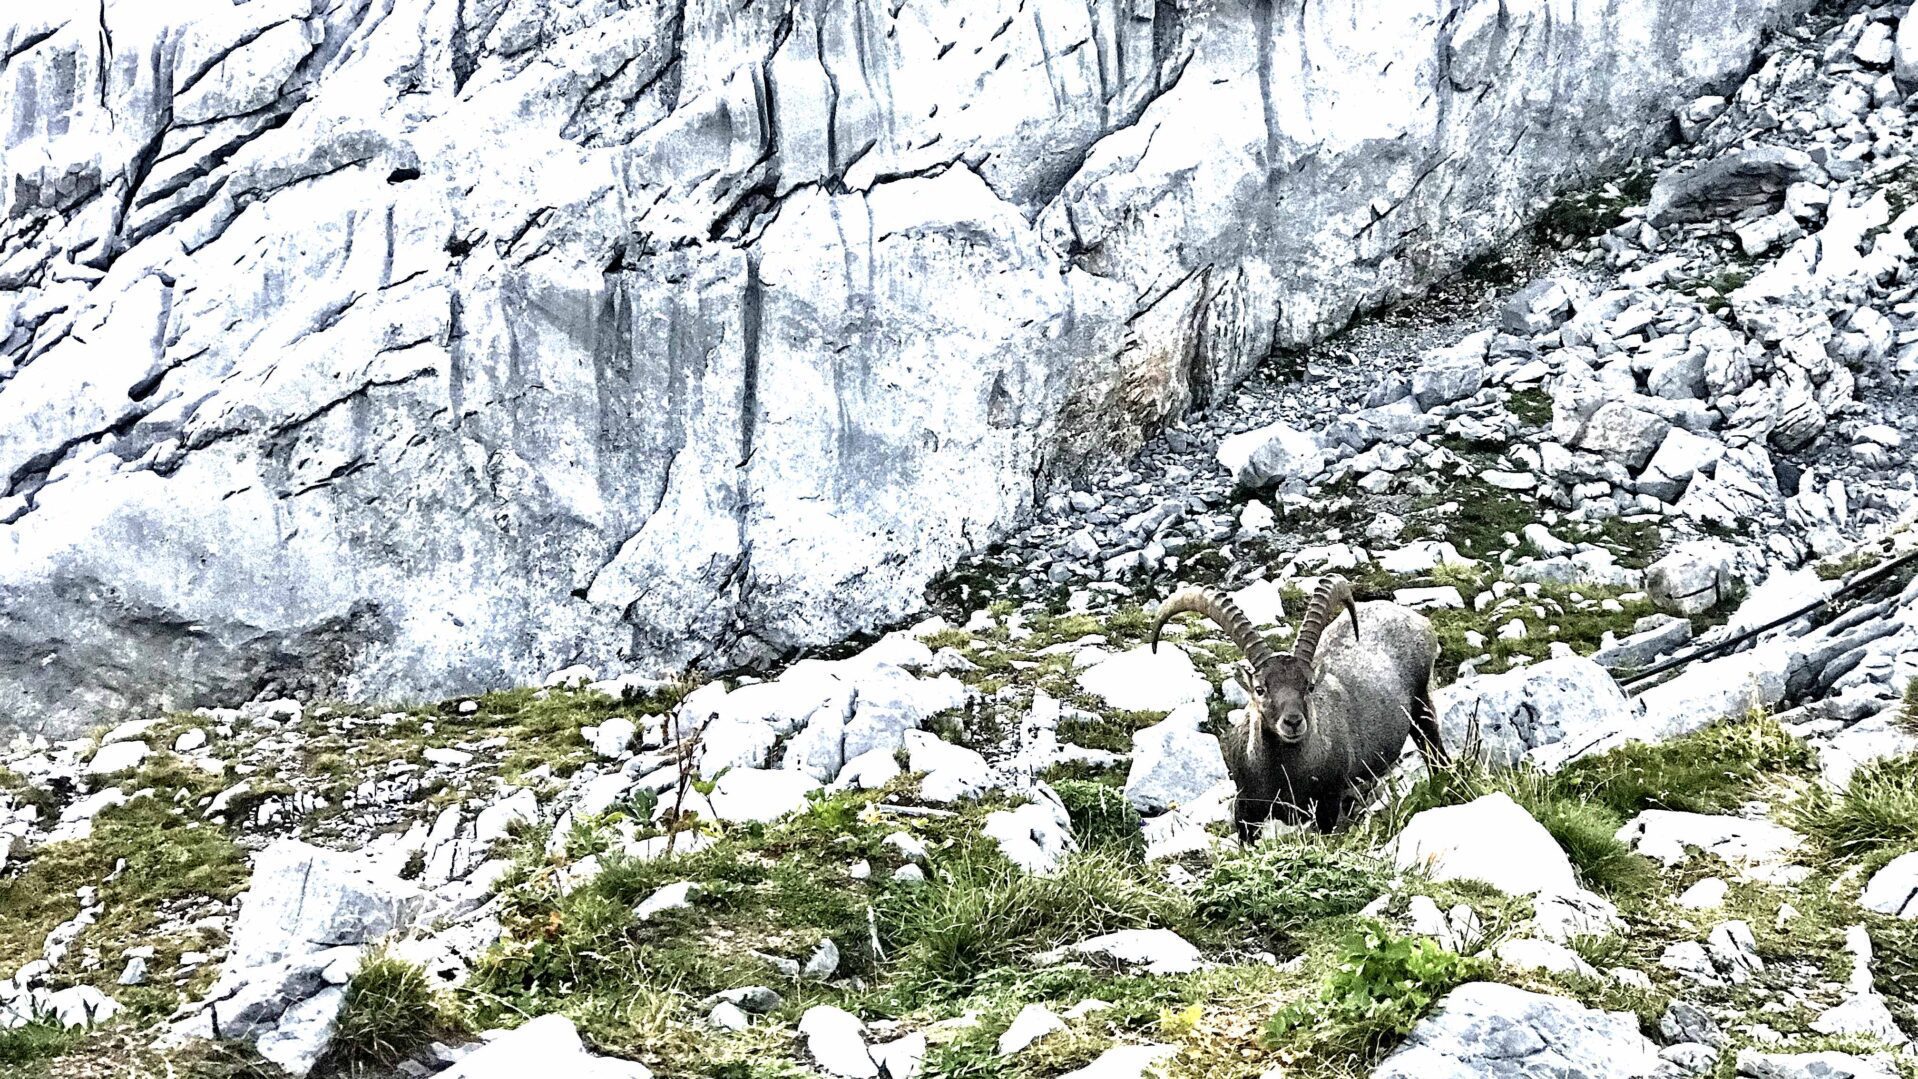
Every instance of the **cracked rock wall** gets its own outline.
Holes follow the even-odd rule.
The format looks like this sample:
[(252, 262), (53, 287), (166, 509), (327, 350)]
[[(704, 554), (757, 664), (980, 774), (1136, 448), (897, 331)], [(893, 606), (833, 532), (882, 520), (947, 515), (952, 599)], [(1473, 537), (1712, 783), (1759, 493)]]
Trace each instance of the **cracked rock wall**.
[(1765, 27), (1801, 11), (1806, 0), (1357, 0), (1347, 2), (680, 0), (91, 0), (7, 6), (0, 38), (0, 724), (65, 732), (122, 712), (290, 691), (367, 696), (444, 695), (527, 679), (569, 662), (656, 670), (748, 662), (910, 614), (930, 576), (1015, 523), (1046, 484), (1227, 388), (1274, 348), (1305, 345), (1457, 268), (1560, 192), (1662, 142), (1676, 105), (1742, 75)]

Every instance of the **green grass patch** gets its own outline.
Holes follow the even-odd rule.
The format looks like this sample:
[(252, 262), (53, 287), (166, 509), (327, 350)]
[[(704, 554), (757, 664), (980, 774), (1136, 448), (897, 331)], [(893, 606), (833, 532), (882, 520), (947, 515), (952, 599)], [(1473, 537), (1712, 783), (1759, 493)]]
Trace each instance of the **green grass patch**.
[(1860, 550), (1841, 558), (1833, 558), (1822, 560), (1814, 564), (1814, 570), (1821, 581), (1833, 581), (1840, 580), (1858, 572), (1879, 564), (1884, 560), (1884, 554), (1869, 550)]
[(1224, 855), (1194, 895), (1196, 917), (1213, 925), (1257, 937), (1270, 945), (1289, 942), (1306, 927), (1323, 919), (1355, 914), (1386, 890), (1391, 871), (1373, 852), (1305, 837), (1284, 837)]
[(1822, 788), (1812, 788), (1793, 810), (1794, 823), (1832, 857), (1843, 858), (1918, 846), (1918, 754), (1878, 760), (1856, 770), (1844, 790), (1835, 794)]
[(348, 985), (337, 1021), (338, 1028), (327, 1058), (332, 1070), (349, 1074), (391, 1068), (423, 1047), (462, 1030), (456, 1007), (432, 983), (421, 967), (386, 954), (368, 955)]
[(32, 1064), (64, 1055), (84, 1040), (84, 1032), (66, 1029), (51, 1021), (41, 1021), (6, 1030), (0, 1030), (0, 1065), (15, 1066)]
[(1145, 878), (1138, 869), (1108, 854), (1084, 853), (1068, 858), (1057, 873), (1045, 877), (1026, 874), (993, 853), (972, 850), (939, 864), (927, 885), (890, 891), (879, 906), (880, 933), (908, 977), (925, 985), (955, 987), (1025, 955), (1110, 932), (1167, 924), (1184, 916), (1187, 904), (1168, 888)]
[(1759, 784), (1770, 776), (1808, 776), (1816, 766), (1812, 750), (1766, 715), (1724, 720), (1700, 730), (1659, 743), (1635, 742), (1572, 764), (1555, 777), (1560, 790), (1571, 796), (1601, 804), (1627, 819), (1648, 808), (1708, 813), (1726, 813), (1762, 794)]
[(1650, 169), (1641, 169), (1594, 189), (1562, 196), (1551, 203), (1534, 223), (1534, 232), (1539, 243), (1562, 248), (1604, 233), (1624, 222), (1623, 210), (1647, 201), (1656, 178)]
[(1506, 409), (1523, 422), (1535, 428), (1550, 425), (1553, 415), (1553, 403), (1549, 394), (1539, 389), (1527, 389), (1510, 392), (1506, 402)]
[[(236, 895), (249, 879), (244, 855), (222, 828), (204, 823), (160, 796), (146, 795), (100, 813), (88, 838), (48, 844), (28, 853), (16, 874), (0, 881), (0, 952), (23, 962), (39, 957), (47, 932), (78, 913), (77, 889), (94, 885), (103, 911), (98, 921), (84, 930), (73, 948), (96, 947), (109, 956), (134, 945), (155, 944), (159, 951), (156, 966), (177, 957), (178, 941), (159, 936), (175, 907), (184, 904), (216, 908)], [(80, 979), (110, 989), (118, 970), (102, 969)]]
[(1139, 812), (1116, 786), (1103, 783), (1066, 779), (1055, 783), (1053, 787), (1071, 818), (1075, 835), (1083, 849), (1108, 851), (1130, 857), (1144, 854), (1145, 844)]

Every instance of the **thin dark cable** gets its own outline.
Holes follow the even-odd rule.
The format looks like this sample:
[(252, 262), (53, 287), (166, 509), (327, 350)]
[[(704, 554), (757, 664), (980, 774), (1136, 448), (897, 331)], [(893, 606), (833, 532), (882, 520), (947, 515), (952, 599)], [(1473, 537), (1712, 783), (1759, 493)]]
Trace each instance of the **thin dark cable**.
[(1918, 559), (1918, 550), (1913, 550), (1884, 563), (1852, 581), (1841, 586), (1828, 595), (1792, 612), (1726, 640), (1666, 661), (1624, 679), (1628, 695), (1634, 696), (1652, 687), (1632, 688), (1652, 677), (1716, 654), (1835, 602), (1883, 579), (1902, 566)]

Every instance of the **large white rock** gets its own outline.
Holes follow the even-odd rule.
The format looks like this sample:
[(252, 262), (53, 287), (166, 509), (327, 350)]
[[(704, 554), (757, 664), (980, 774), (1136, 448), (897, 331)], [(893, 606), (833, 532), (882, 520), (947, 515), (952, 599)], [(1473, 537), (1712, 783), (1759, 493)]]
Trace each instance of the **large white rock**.
[(1391, 845), (1393, 860), (1400, 869), (1418, 869), (1436, 880), (1479, 880), (1512, 895), (1572, 892), (1577, 886), (1570, 860), (1543, 826), (1504, 793), (1493, 793), (1464, 804), (1425, 810), (1412, 818)]
[(104, 745), (89, 760), (86, 771), (89, 776), (108, 776), (132, 770), (140, 765), (149, 754), (150, 748), (146, 743), (139, 741), (122, 741)]
[(807, 1051), (822, 1072), (843, 1079), (876, 1079), (879, 1075), (878, 1067), (872, 1058), (865, 1039), (866, 1027), (856, 1016), (841, 1009), (827, 1005), (816, 1005), (805, 1012), (798, 1025), (799, 1034), (806, 1039)]
[(1182, 649), (1163, 640), (1155, 652), (1149, 645), (1141, 645), (1104, 659), (1079, 674), (1078, 685), (1115, 708), (1132, 711), (1171, 711), (1187, 704), (1204, 703), (1212, 694), (1212, 686)]
[(1027, 872), (1048, 873), (1056, 869), (1066, 856), (1078, 849), (1067, 810), (1048, 786), (1036, 785), (1028, 792), (1032, 800), (1013, 809), (996, 811), (988, 815), (981, 828), (982, 834), (993, 840), (1007, 859)]
[(1616, 837), (1639, 852), (1668, 866), (1684, 863), (1696, 853), (1711, 854), (1739, 868), (1746, 876), (1770, 880), (1782, 873), (1791, 875), (1790, 859), (1802, 847), (1802, 836), (1774, 822), (1722, 815), (1646, 809), (1621, 828)]
[(1037, 958), (1040, 963), (1058, 963), (1074, 957), (1089, 957), (1152, 974), (1177, 974), (1190, 973), (1204, 966), (1203, 957), (1195, 947), (1171, 930), (1165, 929), (1121, 930), (1040, 954)]
[(1824, 1051), (1804, 1053), (1768, 1053), (1753, 1049), (1739, 1049), (1735, 1061), (1739, 1079), (1898, 1079), (1901, 1073), (1891, 1055), (1862, 1056), (1834, 1051)]
[(1132, 738), (1133, 755), (1124, 789), (1125, 796), (1143, 812), (1157, 812), (1191, 802), (1229, 778), (1217, 738), (1198, 729), (1208, 714), (1203, 704), (1185, 704), (1174, 710), (1164, 721), (1133, 733)]
[(821, 788), (820, 782), (808, 774), (783, 770), (735, 769), (720, 777), (708, 797), (716, 818), (730, 823), (747, 822), (771, 822), (805, 807), (808, 794)]
[(1463, 748), (1474, 731), (1488, 759), (1503, 764), (1515, 763), (1536, 747), (1572, 740), (1628, 722), (1637, 710), (1610, 673), (1590, 659), (1575, 657), (1549, 660), (1496, 675), (1475, 676), (1452, 683), (1435, 693), (1434, 704), (1446, 745)]
[(652, 1079), (652, 1071), (635, 1062), (598, 1056), (587, 1051), (570, 1019), (556, 1013), (540, 1016), (490, 1041), (441, 1074), (439, 1079), (519, 1079), (532, 1075), (548, 1075), (582, 1079)]
[(1301, 13), (1278, 33), (1263, 8), (1064, 4), (935, 18), (919, 7), (506, 4), (321, 4), (112, 1), (24, 6), (2, 31), (0, 183), (18, 231), (0, 271), (0, 586), (0, 715), (72, 728), (112, 711), (240, 699), (260, 680), (295, 672), (323, 693), (424, 698), (535, 680), (557, 667), (727, 668), (907, 616), (929, 578), (1028, 513), (1036, 476), (1131, 452), (1147, 432), (1228, 389), (1270, 353), (1319, 341), (1368, 308), (1414, 294), (1507, 236), (1531, 207), (1659, 146), (1674, 103), (1745, 73), (1763, 32), (1803, 0), (1643, 1), (1625, 35), (1615, 5), (1419, 8), (1387, 0)]
[(1228, 437), (1220, 442), (1217, 453), (1218, 461), (1241, 486), (1259, 488), (1292, 481), (1299, 483), (1311, 480), (1325, 469), (1325, 452), (1316, 438), (1281, 421), (1263, 427)]
[(1143, 1079), (1157, 1070), (1157, 1065), (1177, 1055), (1180, 1049), (1173, 1045), (1148, 1044), (1115, 1046), (1104, 1051), (1090, 1063), (1083, 1067), (1064, 1074), (1059, 1079)]
[(1065, 1023), (1044, 1004), (1032, 1003), (1022, 1008), (998, 1039), (996, 1047), (999, 1055), (1004, 1056), (1016, 1054), (1047, 1035), (1067, 1029)]
[(1918, 851), (1899, 856), (1877, 871), (1869, 880), (1860, 899), (1860, 905), (1868, 910), (1907, 919), (1918, 919)]
[(998, 779), (996, 773), (979, 753), (969, 748), (945, 741), (926, 731), (914, 730), (906, 733), (906, 745), (909, 755), (908, 766), (912, 771), (925, 773), (920, 786), (921, 797), (931, 804), (944, 804), (978, 797), (994, 786)]
[(281, 1015), (273, 1027), (256, 1038), (253, 1043), (260, 1055), (292, 1076), (301, 1077), (308, 1075), (331, 1044), (337, 1028), (337, 1019), (347, 991), (341, 986), (328, 986), (313, 996), (290, 1007)]
[(1735, 552), (1724, 543), (1714, 540), (1696, 540), (1683, 544), (1648, 567), (1646, 574), (1647, 589), (1653, 601), (1663, 610), (1680, 615), (1692, 615), (1711, 610), (1727, 599), (1736, 581), (1731, 568)]
[(321, 849), (291, 838), (273, 842), (255, 858), (249, 890), (242, 896), (232, 932), (227, 966), (231, 971), (260, 966), (338, 946), (369, 944), (392, 932), (408, 928), (420, 912), (425, 896), (412, 884), (376, 873), (368, 859), (356, 855)]
[(1259, 627), (1274, 627), (1284, 624), (1285, 616), (1282, 587), (1278, 581), (1267, 579), (1253, 583), (1230, 593), (1230, 597), (1253, 624)]
[(1404, 1043), (1372, 1071), (1372, 1079), (1529, 1079), (1544, 1076), (1604, 1076), (1610, 1079), (1631, 1079), (1659, 1074), (1661, 1062), (1655, 1045), (1640, 1032), (1637, 1019), (1628, 1013), (1595, 1011), (1566, 998), (1535, 993), (1495, 982), (1472, 982), (1453, 990), (1441, 1000), (1436, 1010), (1417, 1024)]

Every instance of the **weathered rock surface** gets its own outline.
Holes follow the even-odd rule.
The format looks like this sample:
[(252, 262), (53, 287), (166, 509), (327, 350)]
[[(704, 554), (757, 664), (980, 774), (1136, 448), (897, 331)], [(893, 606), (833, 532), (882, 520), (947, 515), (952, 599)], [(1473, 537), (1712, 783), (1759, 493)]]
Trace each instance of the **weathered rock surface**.
[(1115, 449), (1236, 380), (1275, 347), (1305, 344), (1465, 263), (1552, 195), (1661, 141), (1679, 104), (1743, 74), (1762, 31), (1805, 0), (1613, 0), (1561, 10), (1447, 3), (1412, 14), (1382, 0), (1275, 20), (1266, 9), (1053, 4), (966, 16), (802, 2), (724, 14), (660, 4), (289, 4), (108, 2), (21, 10), (0, 33), (0, 96), (15, 103), (0, 137), (8, 226), (0, 251), (0, 715), (65, 730), (118, 710), (219, 703), (270, 690), (375, 696), (445, 696), (574, 665), (659, 669), (750, 661), (906, 615), (929, 576), (1022, 518), (1040, 482)]
[(1534, 1076), (1585, 1076), (1632, 1077), (1653, 1075), (1660, 1068), (1655, 1046), (1639, 1032), (1637, 1020), (1628, 1013), (1597, 1012), (1565, 998), (1534, 993), (1498, 983), (1474, 981), (1447, 994), (1433, 1014), (1419, 1022), (1405, 1043), (1372, 1072), (1373, 1079), (1522, 1079)]

